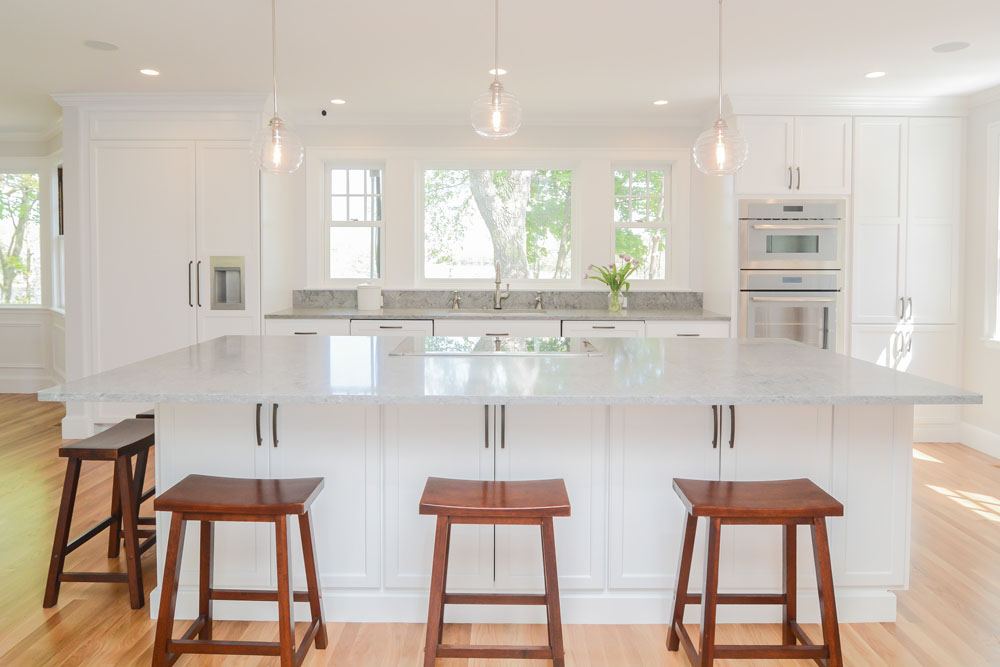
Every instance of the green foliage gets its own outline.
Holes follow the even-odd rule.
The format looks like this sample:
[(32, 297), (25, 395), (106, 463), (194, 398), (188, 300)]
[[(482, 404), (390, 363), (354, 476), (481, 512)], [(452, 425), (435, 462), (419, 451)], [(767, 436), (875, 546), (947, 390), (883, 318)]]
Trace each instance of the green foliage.
[(38, 197), (39, 193), (38, 175), (31, 173), (1, 173), (0, 178), (0, 303), (39, 303), (40, 295), (38, 262), (40, 251), (39, 242), (40, 218)]

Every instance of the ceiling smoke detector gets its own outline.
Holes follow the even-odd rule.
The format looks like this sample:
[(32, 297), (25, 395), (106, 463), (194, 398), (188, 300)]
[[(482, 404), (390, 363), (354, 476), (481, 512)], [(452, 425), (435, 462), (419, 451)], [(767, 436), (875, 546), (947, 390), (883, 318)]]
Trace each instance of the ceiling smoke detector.
[(101, 51), (116, 51), (120, 48), (116, 44), (104, 41), (96, 40), (84, 40), (84, 46), (91, 49)]
[(949, 53), (963, 50), (969, 47), (970, 43), (962, 41), (955, 41), (951, 42), (947, 42), (934, 46), (931, 50), (937, 53)]

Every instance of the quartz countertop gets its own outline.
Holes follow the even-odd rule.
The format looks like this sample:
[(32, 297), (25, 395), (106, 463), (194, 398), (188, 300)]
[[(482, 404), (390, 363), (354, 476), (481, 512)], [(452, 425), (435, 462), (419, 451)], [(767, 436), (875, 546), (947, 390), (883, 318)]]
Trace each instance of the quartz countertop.
[(523, 404), (686, 405), (923, 404), (981, 404), (981, 395), (791, 341), (775, 339), (591, 339), (602, 355), (584, 358), (534, 357), (401, 357), (388, 355), (403, 339), (394, 337), (260, 336), (225, 336), (41, 391), (38, 395), (42, 401), (178, 402), (217, 403)]
[(423, 308), (384, 308), (377, 310), (360, 310), (356, 308), (329, 308), (294, 307), (265, 315), (266, 319), (431, 319), (537, 319), (560, 320), (600, 320), (689, 321), (729, 321), (730, 317), (700, 309), (635, 309), (612, 313), (606, 309), (504, 309), (500, 310), (471, 308), (463, 309)]

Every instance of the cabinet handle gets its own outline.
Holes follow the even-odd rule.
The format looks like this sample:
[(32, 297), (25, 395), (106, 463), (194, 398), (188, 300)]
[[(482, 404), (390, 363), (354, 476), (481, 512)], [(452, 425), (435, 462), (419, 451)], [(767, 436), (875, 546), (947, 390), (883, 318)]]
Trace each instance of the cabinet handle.
[(501, 405), (501, 449), (505, 449), (505, 421), (506, 407), (505, 405)]
[(488, 449), (489, 447), (489, 407), (487, 404), (484, 408), (484, 436), (485, 448)]
[(195, 270), (196, 276), (196, 298), (198, 308), (202, 307), (201, 299), (200, 284), (200, 270), (201, 260), (197, 261)]
[(187, 269), (188, 290), (189, 304), (189, 308), (194, 306), (192, 295), (192, 282), (191, 273), (194, 262), (193, 261), (189, 261)]
[(906, 305), (905, 297), (899, 297), (899, 312), (898, 316), (899, 320), (905, 320)]
[(510, 334), (508, 333), (488, 333), (488, 332), (484, 335), (494, 337), (503, 337), (510, 336)]
[(912, 319), (913, 307), (913, 301), (912, 297), (907, 297), (907, 306), (905, 319), (908, 321)]
[(262, 446), (261, 421), (261, 416), (262, 404), (257, 402), (256, 407), (256, 438), (258, 447)]
[(799, 167), (796, 167), (796, 173), (797, 177), (796, 190), (801, 190), (801, 171)]
[(792, 189), (793, 181), (793, 177), (792, 168), (790, 165), (788, 168), (788, 189), (790, 190)]
[(678, 337), (698, 337), (702, 334), (698, 333), (679, 333), (675, 335)]
[(401, 329), (404, 327), (401, 325), (381, 325), (380, 324), (379, 329), (394, 329), (392, 330)]
[(730, 449), (733, 449), (735, 444), (735, 406), (730, 404), (729, 408), (731, 420), (731, 430), (729, 444)]
[(296, 331), (295, 330), (294, 335), (317, 335), (317, 331)]
[(273, 447), (277, 448), (278, 444), (277, 425), (277, 420), (278, 404), (274, 403), (272, 407), (272, 417), (271, 424)]
[(593, 325), (591, 329), (613, 330), (617, 327), (612, 325), (610, 326), (605, 326)]
[(720, 431), (719, 406), (715, 405), (712, 405), (713, 434), (712, 443), (713, 450), (718, 447), (719, 431)]

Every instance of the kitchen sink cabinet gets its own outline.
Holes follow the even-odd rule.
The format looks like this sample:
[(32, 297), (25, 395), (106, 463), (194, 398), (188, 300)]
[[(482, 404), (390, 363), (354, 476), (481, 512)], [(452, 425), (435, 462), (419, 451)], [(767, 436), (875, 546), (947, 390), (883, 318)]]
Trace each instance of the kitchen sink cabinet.
[(351, 321), (346, 319), (273, 319), (265, 319), (265, 335), (328, 335), (347, 336), (351, 334)]
[(600, 320), (585, 321), (571, 320), (562, 320), (562, 337), (586, 337), (590, 338), (627, 337), (645, 337), (646, 326), (644, 321), (640, 320), (631, 321), (615, 320), (604, 321)]
[(751, 148), (746, 164), (736, 175), (736, 193), (742, 195), (828, 195), (851, 194), (851, 154), (852, 126), (850, 117), (830, 116), (742, 116), (737, 121)]
[(497, 336), (548, 337), (560, 337), (560, 320), (550, 319), (487, 319), (439, 319), (434, 321), (434, 334), (438, 336), (457, 336), (464, 337)]

